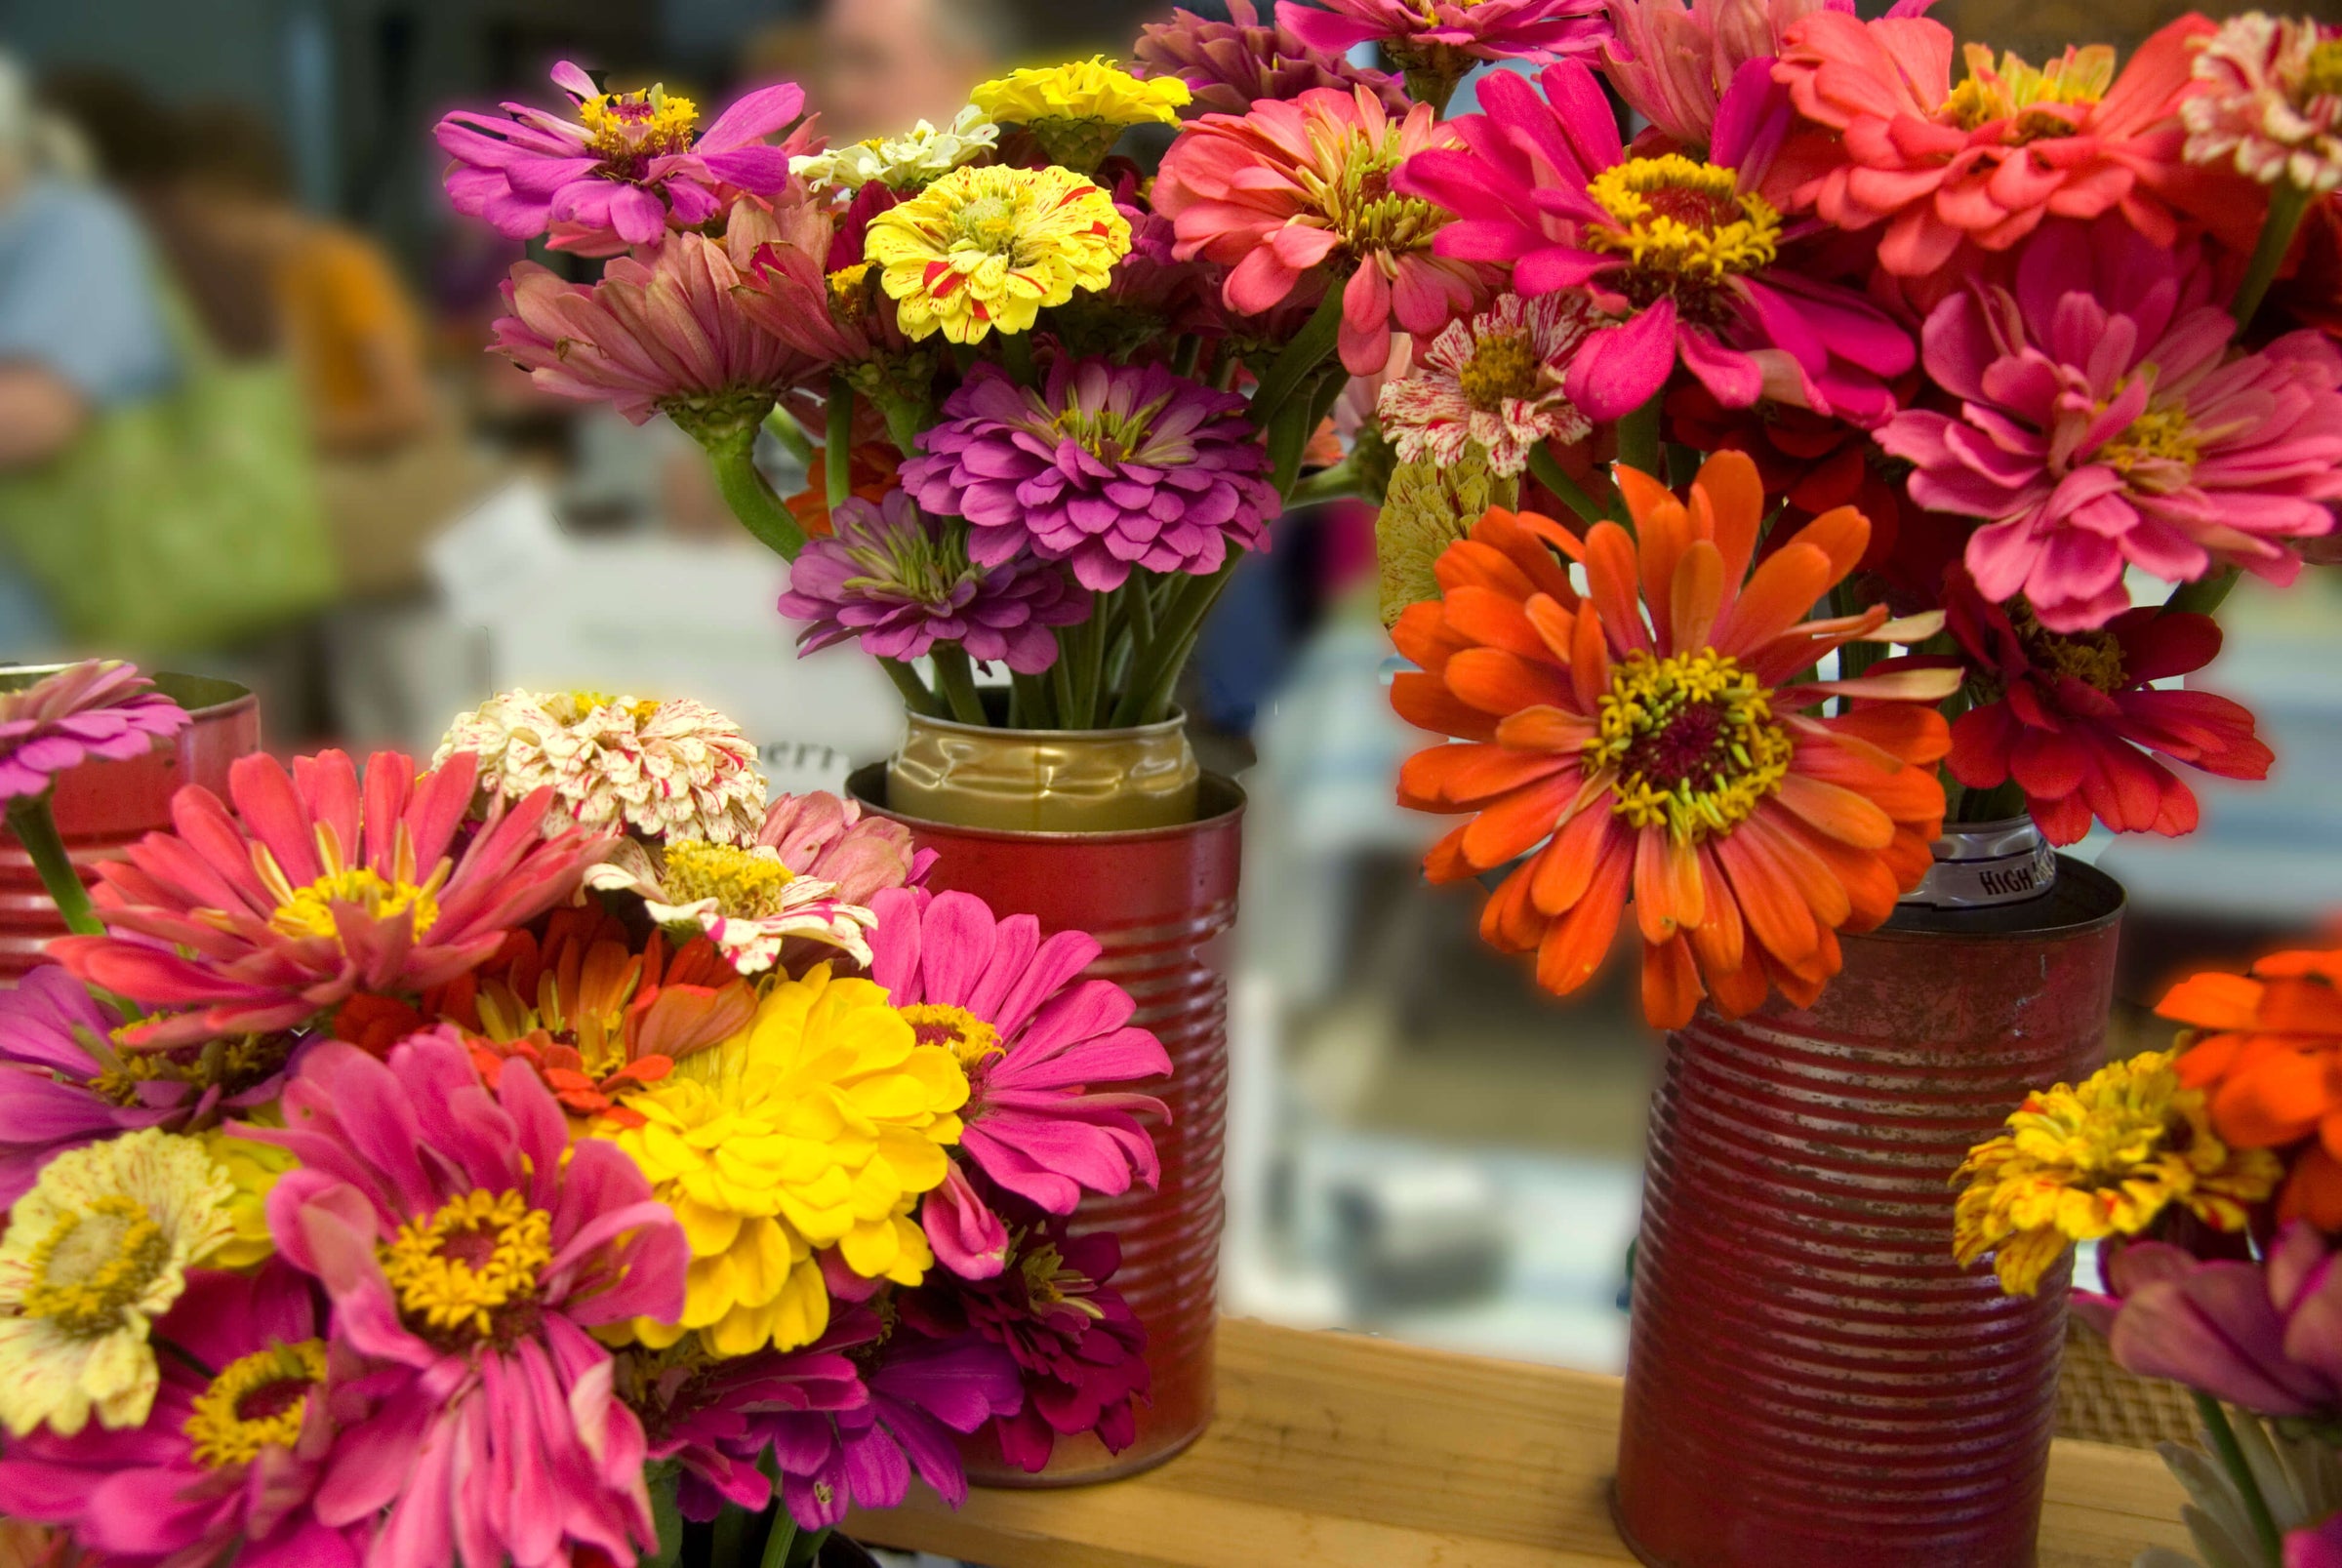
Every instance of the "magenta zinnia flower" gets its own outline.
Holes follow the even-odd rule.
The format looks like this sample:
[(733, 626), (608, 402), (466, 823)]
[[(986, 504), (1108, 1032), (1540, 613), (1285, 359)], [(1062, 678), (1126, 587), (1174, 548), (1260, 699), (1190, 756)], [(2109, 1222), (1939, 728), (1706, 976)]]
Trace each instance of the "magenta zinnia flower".
[(362, 1374), (335, 1384), (334, 1407), (345, 1427), (316, 1506), (329, 1526), (388, 1513), (368, 1560), (384, 1568), (507, 1561), (551, 1565), (630, 1560), (657, 1541), (644, 1480), (645, 1432), (614, 1389), (612, 1357), (589, 1331), (641, 1316), (671, 1322), (682, 1313), (688, 1248), (678, 1223), (618, 1146), (592, 1137), (572, 1142), (559, 1105), (525, 1062), (507, 1060), (492, 1095), (455, 1029), (441, 1028), (394, 1046), (386, 1064), (338, 1040), (317, 1047), (285, 1092), (284, 1130), (251, 1129), (303, 1161), (271, 1192), (267, 1215), (280, 1257), (316, 1279), (333, 1305), (332, 1345), (363, 1360)]
[(1725, 407), (1746, 408), (1767, 397), (1871, 427), (1897, 407), (1886, 382), (1911, 368), (1914, 346), (1894, 321), (1852, 291), (1776, 263), (1788, 232), (1765, 189), (1774, 155), (1788, 130), (1787, 103), (1762, 60), (1745, 65), (1718, 107), (1708, 162), (1677, 154), (1628, 156), (1612, 109), (1588, 66), (1569, 60), (1542, 73), (1543, 98), (1516, 74), (1493, 73), (1479, 87), (1484, 112), (1454, 121), (1465, 146), (1421, 153), (1397, 173), (1394, 187), (1437, 202), (1458, 217), (1433, 241), (1440, 256), (1513, 265), (1514, 289), (1531, 297), (1583, 286), (1619, 324), (1595, 332), (1570, 368), (1564, 390), (1587, 417), (1608, 422), (1637, 409), (1663, 387), (1678, 359)]
[(634, 93), (604, 94), (581, 67), (562, 60), (551, 77), (573, 100), (577, 121), (527, 105), (505, 103), (503, 117), (458, 110), (440, 120), (434, 136), (455, 161), (445, 181), (457, 211), (482, 219), (512, 239), (534, 238), (558, 223), (633, 246), (659, 239), (669, 227), (693, 228), (720, 213), (726, 186), (766, 196), (788, 185), (790, 157), (809, 147), (766, 145), (763, 139), (799, 119), (804, 96), (793, 83), (765, 87), (742, 98), (702, 131), (693, 101), (653, 88)]
[(312, 1512), (311, 1498), (336, 1449), (324, 1400), (313, 1397), (329, 1370), (310, 1284), (297, 1271), (273, 1261), (252, 1275), (201, 1269), (189, 1273), (184, 1293), (154, 1332), (180, 1353), (156, 1358), (161, 1379), (149, 1419), (138, 1429), (109, 1429), (94, 1422), (70, 1438), (43, 1429), (9, 1444), (0, 1464), (0, 1488), (14, 1516), (69, 1527), (80, 1548), (111, 1568), (173, 1568), (232, 1560), (240, 1568), (353, 1568), (366, 1559), (372, 1517), (328, 1526)]
[(923, 657), (938, 643), (958, 643), (975, 661), (1003, 663), (1018, 673), (1041, 673), (1055, 663), (1059, 648), (1050, 628), (1086, 620), (1090, 605), (1072, 591), (1058, 569), (1025, 553), (987, 563), (970, 529), (953, 519), (924, 514), (906, 490), (896, 489), (879, 505), (852, 496), (831, 511), (832, 534), (809, 541), (789, 569), (789, 584), (779, 600), (781, 614), (808, 623), (797, 638), (801, 655), (853, 638), (874, 657), (902, 660)]
[(989, 364), (981, 365), (942, 405), (943, 422), (925, 435), (925, 454), (903, 466), (904, 485), (930, 511), (962, 516), (969, 524), (968, 554), (979, 566), (1000, 565), (1029, 549), (1042, 560), (1068, 562), (1080, 584), (1098, 592), (1118, 588), (1134, 565), (1157, 573), (1211, 574), (1225, 562), (1229, 548), (1259, 549), (1280, 503), (1266, 476), (1270, 460), (1245, 413), (1245, 399), (1184, 379), (1162, 365), (1119, 366), (1104, 360), (1059, 359), (1039, 391), (1022, 387)]
[(530, 374), (535, 385), (557, 396), (609, 403), (637, 425), (664, 411), (694, 431), (712, 422), (762, 417), (772, 401), (826, 374), (829, 359), (777, 337), (751, 318), (743, 305), (748, 261), (777, 230), (763, 209), (743, 201), (733, 209), (737, 222), (720, 241), (690, 232), (675, 237), (648, 261), (631, 257), (613, 259), (595, 285), (571, 284), (535, 262), (518, 262), (503, 290), (510, 313), (494, 323), (496, 346)]
[(677, 1507), (685, 1518), (712, 1520), (727, 1503), (752, 1512), (761, 1511), (771, 1500), (771, 1485), (757, 1463), (769, 1439), (763, 1419), (782, 1413), (826, 1414), (859, 1409), (869, 1401), (853, 1361), (833, 1348), (809, 1347), (791, 1352), (759, 1351), (741, 1357), (714, 1359), (689, 1340), (665, 1351), (631, 1347), (617, 1353), (617, 1388), (644, 1426), (649, 1460), (677, 1464)]
[(1381, 43), (1402, 68), (1412, 72), (1430, 68), (1451, 80), (1468, 68), (1449, 61), (1524, 60), (1543, 64), (1597, 48), (1609, 32), (1601, 0), (1318, 0), (1324, 8), (1280, 0), (1276, 8), (1278, 22), (1313, 48), (1338, 56), (1362, 43)]
[(1144, 24), (1134, 50), (1134, 70), (1144, 76), (1177, 75), (1194, 95), (1183, 118), (1215, 112), (1242, 115), (1260, 101), (1291, 101), (1313, 89), (1350, 90), (1362, 85), (1381, 99), (1390, 113), (1404, 116), (1410, 104), (1395, 78), (1352, 64), (1341, 51), (1323, 52), (1311, 47), (1282, 22), (1264, 24), (1252, 0), (1228, 0), (1229, 20), (1221, 21), (1176, 8), (1169, 21)]
[[(0, 995), (0, 1212), (31, 1188), (42, 1166), (58, 1153), (141, 1127), (175, 1131), (222, 1106), (240, 1107), (272, 1102), (292, 1047), (266, 1036), (223, 1043), (205, 1067), (208, 1042), (152, 1051), (113, 1052), (108, 1045), (121, 1019), (63, 969), (44, 964), (25, 975), (14, 990)], [(108, 1052), (108, 1062), (90, 1054), (92, 1046)]]
[[(1153, 1143), (1136, 1115), (1168, 1116), (1160, 1102), (1145, 1096), (1098, 1089), (1168, 1074), (1170, 1060), (1155, 1036), (1127, 1023), (1136, 1007), (1126, 990), (1108, 981), (1078, 979), (1102, 948), (1082, 932), (1061, 932), (1042, 941), (1035, 917), (1020, 914), (998, 920), (982, 901), (967, 893), (903, 889), (877, 895), (871, 977), (909, 1019), (922, 1043), (949, 1043), (968, 1072), (971, 1086), (960, 1148), (978, 1169), (1001, 1186), (1052, 1214), (1070, 1214), (1083, 1190), (1121, 1194), (1136, 1181), (1152, 1186), (1160, 1174)], [(979, 1194), (963, 1181), (921, 1210), (930, 1240), (949, 1266), (971, 1277), (999, 1270), (989, 1238), (998, 1228)], [(989, 1238), (980, 1251), (964, 1245), (972, 1234)]]
[(1293, 101), (1261, 101), (1243, 115), (1209, 115), (1185, 127), (1164, 158), (1151, 197), (1157, 211), (1175, 220), (1181, 258), (1199, 256), (1232, 269), (1222, 291), (1230, 309), (1256, 316), (1284, 303), (1320, 265), (1343, 284), (1342, 363), (1355, 376), (1385, 369), (1393, 322), (1409, 333), (1433, 333), (1481, 293), (1477, 267), (1433, 254), (1433, 239), (1446, 217), (1427, 201), (1393, 194), (1392, 173), (1411, 156), (1454, 144), (1454, 133), (1420, 102), (1395, 121), (1378, 97), (1362, 86), (1348, 92), (1315, 89)]
[(135, 1025), (125, 1037), (132, 1046), (175, 1046), (229, 1033), (272, 1031), (302, 1025), (359, 991), (405, 995), (446, 983), (485, 962), (511, 930), (575, 894), (583, 870), (610, 841), (580, 829), (546, 839), (541, 832), (554, 794), (550, 785), (516, 803), (491, 802), (484, 824), (459, 843), (474, 792), (475, 758), (464, 752), (420, 777), (403, 753), (375, 753), (362, 785), (347, 754), (332, 750), (298, 760), (292, 773), (265, 754), (240, 758), (228, 775), (234, 813), (207, 789), (190, 784), (173, 799), (176, 831), (151, 833), (101, 868), (94, 898), (114, 934), (57, 938), (47, 950), (80, 980), (151, 1008), (188, 1009)]
[(171, 738), (191, 723), (191, 716), (125, 662), (92, 660), (69, 665), (23, 688), (0, 693), (0, 801), (46, 793), (58, 776), (92, 759), (123, 760), (146, 754), (158, 740)]
[(1930, 313), (1923, 332), (1927, 375), (1959, 402), (1958, 415), (1917, 409), (1898, 416), (1878, 437), (1884, 450), (1917, 465), (1909, 493), (1922, 507), (1984, 519), (1966, 544), (1965, 561), (1984, 596), (1999, 602), (2023, 594), (2046, 628), (2066, 633), (2101, 625), (2129, 603), (2122, 573), (2132, 565), (2174, 583), (2199, 578), (2218, 564), (2238, 564), (2282, 584), (2301, 564), (2286, 542), (2327, 534), (2335, 524), (2327, 504), (2342, 493), (2342, 354), (2315, 331), (2290, 333), (2254, 354), (2232, 351), (2234, 325), (2195, 246), (2160, 247), (2117, 218), (2088, 225), (2051, 224), (2029, 242), (2010, 286), (1956, 293)]

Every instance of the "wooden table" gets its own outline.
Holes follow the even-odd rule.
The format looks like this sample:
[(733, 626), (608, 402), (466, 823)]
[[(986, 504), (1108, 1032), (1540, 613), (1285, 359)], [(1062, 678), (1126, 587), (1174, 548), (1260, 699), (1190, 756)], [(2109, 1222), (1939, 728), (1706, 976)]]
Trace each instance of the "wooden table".
[[(1586, 1568), (1634, 1562), (1610, 1527), (1604, 1492), (1611, 1471), (1621, 1392), (1614, 1379), (1404, 1347), (1361, 1336), (1302, 1332), (1230, 1319), (1220, 1330), (1219, 1417), (1191, 1451), (1148, 1474), (1104, 1486), (1049, 1491), (976, 1490), (956, 1515), (921, 1487), (903, 1508), (852, 1516), (846, 1530), (865, 1543), (931, 1550), (997, 1568)], [(2151, 1452), (2060, 1440), (2052, 1462), (2039, 1568), (2125, 1568), (2147, 1545), (2189, 1546), (2177, 1516), (2183, 1495)]]

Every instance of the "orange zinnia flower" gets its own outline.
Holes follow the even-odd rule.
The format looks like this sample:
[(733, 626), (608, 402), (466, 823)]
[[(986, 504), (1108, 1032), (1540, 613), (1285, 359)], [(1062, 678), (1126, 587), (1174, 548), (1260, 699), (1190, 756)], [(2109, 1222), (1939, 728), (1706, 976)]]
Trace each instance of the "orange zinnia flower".
[(2176, 1064), (2182, 1085), (2207, 1091), (2213, 1130), (2237, 1147), (2284, 1149), (2303, 1145), (2292, 1156), (2290, 1177), (2280, 1198), (2279, 1219), (2305, 1218), (2327, 1232), (2342, 1228), (2342, 950), (2279, 952), (2255, 962), (2250, 978), (2219, 973), (2196, 974), (2173, 988), (2158, 1008), (2159, 1015), (2191, 1025), (2196, 1032)]
[[(1858, 562), (1870, 533), (1862, 514), (1843, 506), (1814, 519), (1749, 575), (1766, 504), (1755, 464), (1729, 451), (1709, 460), (1684, 502), (1634, 469), (1616, 470), (1636, 529), (1597, 523), (1582, 543), (1549, 519), (1492, 511), (1436, 563), (1442, 599), (1411, 607), (1393, 631), (1400, 651), (1422, 668), (1396, 677), (1393, 703), (1412, 724), (1462, 740), (1416, 754), (1401, 771), (1400, 801), (1420, 809), (1474, 815), (1432, 851), (1425, 867), (1433, 882), (1468, 878), (1528, 855), (1484, 907), (1482, 935), (1502, 951), (1537, 950), (1539, 984), (1557, 994), (1575, 990), (1596, 971), (1632, 895), (1644, 946), (1643, 1007), (1655, 1025), (1680, 1026), (1706, 995), (1728, 1017), (1754, 1010), (1772, 987), (1808, 1006), (1841, 964), (1837, 932), (1877, 927), (1926, 872), (1945, 805), (1932, 766), (1949, 748), (1947, 723), (1927, 705), (1950, 694), (1957, 672), (1925, 669), (1835, 682), (1801, 678), (1828, 652), (1851, 640), (1909, 641), (1931, 633), (1940, 616), (1889, 625), (1884, 608), (1825, 622), (1802, 618)], [(1557, 552), (1584, 564), (1589, 592), (1582, 602)], [(1825, 717), (1818, 710), (1834, 696), (1852, 710)]]

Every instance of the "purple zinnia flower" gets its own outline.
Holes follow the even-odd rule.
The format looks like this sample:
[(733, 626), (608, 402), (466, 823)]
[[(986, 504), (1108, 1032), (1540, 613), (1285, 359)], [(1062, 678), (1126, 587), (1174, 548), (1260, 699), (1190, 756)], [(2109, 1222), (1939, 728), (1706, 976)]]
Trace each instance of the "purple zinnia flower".
[(1393, 115), (1403, 115), (1410, 104), (1395, 77), (1353, 65), (1340, 53), (1324, 53), (1306, 43), (1284, 22), (1263, 23), (1251, 0), (1228, 0), (1229, 20), (1214, 20), (1184, 9), (1174, 10), (1170, 21), (1146, 24), (1136, 45), (1134, 70), (1142, 76), (1176, 76), (1185, 81), (1194, 96), (1183, 116), (1190, 119), (1212, 112), (1245, 115), (1259, 100), (1289, 101), (1316, 88), (1349, 89), (1362, 84), (1378, 95)]
[(562, 246), (601, 253), (657, 240), (666, 231), (670, 215), (680, 228), (706, 223), (722, 210), (722, 186), (769, 197), (788, 186), (790, 158), (810, 145), (768, 145), (763, 139), (801, 117), (805, 96), (795, 84), (783, 83), (750, 92), (701, 131), (696, 104), (658, 86), (634, 93), (603, 93), (581, 67), (562, 60), (551, 77), (574, 101), (576, 122), (529, 105), (505, 103), (503, 118), (465, 110), (446, 114), (434, 132), (441, 148), (457, 161), (444, 181), (457, 211), (488, 221), (510, 239), (530, 239), (563, 224)]
[(926, 508), (967, 518), (971, 559), (988, 565), (1014, 559), (1027, 544), (1043, 560), (1070, 562), (1075, 579), (1097, 592), (1119, 588), (1135, 564), (1153, 572), (1208, 575), (1223, 566), (1229, 546), (1260, 548), (1280, 503), (1266, 475), (1271, 461), (1246, 415), (1246, 399), (1182, 378), (1161, 365), (1118, 366), (1104, 360), (1058, 360), (1042, 392), (1023, 388), (991, 365), (981, 365), (943, 405), (944, 422), (926, 435), (926, 455), (903, 465), (904, 484)]
[(1056, 570), (1012, 550), (973, 565), (970, 533), (955, 523), (924, 514), (900, 488), (878, 504), (851, 497), (831, 512), (832, 535), (810, 541), (791, 566), (789, 585), (778, 602), (782, 614), (810, 623), (798, 636), (800, 655), (854, 637), (874, 657), (907, 660), (924, 656), (937, 642), (957, 643), (976, 661), (1003, 661), (1016, 672), (1034, 675), (1051, 667), (1059, 649), (1050, 627), (1082, 622), (1090, 609)]
[(94, 758), (123, 760), (144, 755), (158, 739), (173, 737), (191, 723), (191, 716), (125, 662), (93, 660), (69, 665), (21, 690), (0, 693), (0, 800), (38, 795), (48, 790), (56, 776)]
[(818, 1347), (788, 1352), (763, 1351), (727, 1359), (710, 1359), (690, 1340), (663, 1351), (634, 1347), (616, 1353), (616, 1384), (620, 1396), (644, 1425), (648, 1459), (677, 1463), (677, 1508), (688, 1520), (713, 1519), (727, 1502), (754, 1513), (770, 1502), (770, 1483), (757, 1463), (768, 1439), (760, 1422), (781, 1413), (806, 1413), (815, 1417), (861, 1408), (869, 1401), (854, 1363), (844, 1354)]

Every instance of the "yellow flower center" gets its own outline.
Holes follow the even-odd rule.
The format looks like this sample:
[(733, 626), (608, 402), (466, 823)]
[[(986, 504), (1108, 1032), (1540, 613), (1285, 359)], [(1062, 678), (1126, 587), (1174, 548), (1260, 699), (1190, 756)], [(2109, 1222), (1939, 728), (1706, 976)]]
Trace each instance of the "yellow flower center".
[(990, 254), (1005, 255), (1012, 252), (1022, 229), (1022, 203), (1011, 194), (979, 196), (961, 208), (955, 216), (956, 236), (959, 240)]
[(1733, 658), (1710, 651), (1659, 659), (1637, 652), (1613, 667), (1610, 689), (1598, 703), (1599, 735), (1584, 747), (1589, 770), (1613, 770), (1613, 811), (1637, 828), (1662, 824), (1679, 841), (1727, 831), (1752, 815), (1785, 776), (1794, 747), (1788, 733), (1771, 721), (1770, 691)]
[(1351, 132), (1346, 153), (1334, 162), (1338, 172), (1330, 181), (1309, 168), (1299, 170), (1296, 179), (1353, 256), (1381, 253), (1398, 254), (1430, 247), (1433, 234), (1449, 220), (1446, 214), (1431, 202), (1393, 191), (1390, 179), (1403, 158), (1396, 128), (1392, 128), (1379, 147), (1362, 132)]
[(195, 1459), (212, 1467), (250, 1463), (267, 1446), (292, 1447), (300, 1435), (310, 1390), (326, 1377), (326, 1353), (323, 1342), (313, 1339), (290, 1345), (274, 1345), (229, 1363), (196, 1398), (182, 1430), (192, 1442)]
[(2304, 96), (2312, 98), (2342, 95), (2342, 38), (2318, 43), (2311, 49), (2303, 79)]
[(775, 851), (765, 845), (745, 849), (689, 839), (671, 841), (666, 848), (663, 882), (671, 904), (688, 904), (714, 898), (721, 913), (738, 918), (766, 918), (781, 912), (785, 905), (785, 890), (795, 879)]
[(1955, 88), (1938, 113), (1964, 130), (1974, 131), (1994, 122), (2010, 121), (2008, 139), (2012, 144), (2073, 134), (2075, 116), (2042, 107), (2079, 108), (2097, 103), (2111, 87), (2115, 73), (2116, 50), (2106, 45), (2070, 48), (2064, 56), (2037, 69), (2013, 54), (2004, 53), (1996, 68), (1988, 48), (1970, 43), (1964, 51), (1970, 74)]
[(1036, 1307), (1066, 1306), (1095, 1320), (1103, 1317), (1103, 1312), (1088, 1297), (1095, 1283), (1067, 1267), (1061, 1255), (1054, 1245), (1045, 1244), (1022, 1254), (1018, 1262), (1030, 1300)]
[(378, 1259), (410, 1325), (442, 1336), (488, 1338), (496, 1333), (500, 1319), (533, 1303), (541, 1269), (550, 1261), (550, 1215), (529, 1206), (522, 1192), (477, 1189), (448, 1202), (427, 1218), (408, 1221), (393, 1239), (378, 1246)]
[(1613, 218), (1616, 226), (1593, 226), (1584, 237), (1587, 246), (1626, 257), (1631, 266), (1619, 288), (1638, 309), (1672, 294), (1681, 306), (1691, 304), (1722, 279), (1767, 266), (1775, 261), (1782, 226), (1779, 215), (1761, 196), (1737, 191), (1737, 171), (1672, 154), (1656, 157), (1635, 157), (1602, 172), (1588, 183), (1588, 194)]
[(602, 94), (580, 104), (580, 119), (589, 133), (588, 151), (605, 162), (629, 166), (653, 157), (682, 153), (691, 147), (698, 118), (695, 102), (689, 98), (668, 95), (658, 84), (644, 91), (625, 94)]
[(362, 866), (329, 871), (297, 891), (271, 914), (270, 928), (288, 937), (336, 937), (335, 905), (350, 905), (360, 907), (371, 920), (385, 920), (413, 910), (415, 936), (421, 937), (437, 921), (437, 877), (423, 885), (386, 880), (370, 868)]
[(663, 704), (659, 700), (637, 700), (624, 704), (616, 695), (586, 690), (576, 690), (563, 694), (569, 708), (567, 713), (555, 712), (563, 723), (575, 723), (597, 711), (608, 709), (619, 709), (628, 714), (638, 725), (648, 721)]
[(2068, 634), (2051, 633), (2041, 626), (2029, 606), (2019, 599), (2008, 606), (2008, 614), (2032, 663), (2059, 676), (2076, 678), (2101, 692), (2112, 693), (2124, 689), (2128, 684), (2120, 639), (2103, 629)]
[(963, 1071), (972, 1074), (983, 1062), (1005, 1053), (995, 1026), (962, 1008), (942, 1004), (915, 1004), (896, 1009), (911, 1026), (918, 1045), (944, 1046), (952, 1052)]
[(2128, 477), (2155, 478), (2155, 470), (2173, 464), (2192, 470), (2200, 457), (2201, 441), (2184, 406), (2177, 404), (2149, 410), (2096, 453), (2095, 459)]
[(105, 1194), (86, 1203), (80, 1212), (62, 1215), (29, 1257), (30, 1280), (22, 1294), (22, 1315), (53, 1320), (69, 1337), (97, 1339), (121, 1327), (121, 1312), (141, 1300), (162, 1270), (171, 1250), (166, 1235), (144, 1206), (129, 1195)]
[[(151, 1082), (191, 1084), (203, 1088), (218, 1087), (226, 1095), (238, 1094), (262, 1082), (283, 1066), (291, 1047), (279, 1036), (247, 1035), (168, 1050), (118, 1050), (114, 1062), (89, 1083), (92, 1091), (114, 1105), (127, 1106), (144, 1104), (140, 1085)], [(114, 1031), (116, 1041), (134, 1025), (125, 1024)]]
[(868, 312), (868, 277), (871, 264), (866, 261), (840, 268), (826, 275), (827, 292), (832, 315), (841, 322), (849, 323), (861, 320)]
[(1542, 363), (1528, 332), (1511, 332), (1479, 340), (1459, 377), (1464, 395), (1474, 409), (1495, 412), (1509, 399), (1530, 399), (1539, 392)]

